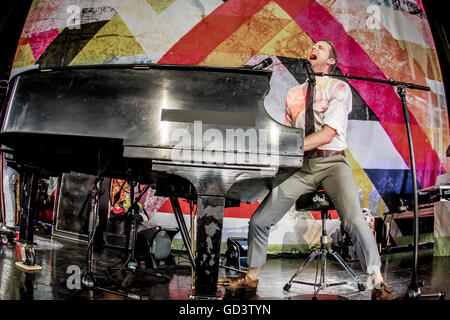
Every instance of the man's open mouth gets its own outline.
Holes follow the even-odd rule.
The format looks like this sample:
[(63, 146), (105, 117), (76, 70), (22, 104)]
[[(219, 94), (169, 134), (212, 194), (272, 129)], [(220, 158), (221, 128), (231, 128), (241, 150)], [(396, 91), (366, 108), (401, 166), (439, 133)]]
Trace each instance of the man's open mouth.
[(317, 55), (315, 53), (311, 53), (310, 56), (310, 60), (316, 60), (317, 59)]

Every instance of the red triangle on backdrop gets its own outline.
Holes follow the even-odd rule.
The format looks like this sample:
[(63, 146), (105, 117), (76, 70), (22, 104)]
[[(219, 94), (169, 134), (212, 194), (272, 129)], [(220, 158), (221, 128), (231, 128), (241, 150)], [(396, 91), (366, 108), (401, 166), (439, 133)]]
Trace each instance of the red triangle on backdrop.
[[(231, 218), (245, 218), (249, 219), (253, 213), (259, 206), (259, 202), (255, 202), (250, 204), (241, 203), (240, 207), (231, 207), (225, 208), (224, 213), (224, 217)], [(158, 212), (173, 213), (173, 210), (169, 199), (168, 198), (158, 210)], [(190, 207), (188, 202), (184, 199), (179, 199), (180, 207), (184, 215), (189, 215), (190, 211)], [(321, 220), (321, 215), (320, 211), (311, 211), (311, 213), (316, 220)], [(339, 217), (336, 210), (330, 210), (331, 219), (338, 219)], [(196, 205), (194, 205), (194, 213), (196, 209)]]
[(42, 54), (47, 48), (50, 44), (59, 34), (59, 30), (57, 29), (54, 29), (46, 31), (35, 34), (32, 34), (29, 39), (29, 44), (33, 54), (36, 62)]
[[(224, 217), (235, 218), (250, 218), (253, 213), (259, 206), (259, 202), (255, 202), (250, 204), (241, 203), (240, 207), (231, 207), (225, 208), (224, 213)], [(181, 210), (184, 215), (189, 215), (190, 211), (190, 207), (188, 202), (184, 198), (179, 200)], [(158, 212), (173, 213), (173, 210), (169, 199), (168, 198), (158, 210)], [(196, 205), (194, 205), (194, 212), (196, 209)]]

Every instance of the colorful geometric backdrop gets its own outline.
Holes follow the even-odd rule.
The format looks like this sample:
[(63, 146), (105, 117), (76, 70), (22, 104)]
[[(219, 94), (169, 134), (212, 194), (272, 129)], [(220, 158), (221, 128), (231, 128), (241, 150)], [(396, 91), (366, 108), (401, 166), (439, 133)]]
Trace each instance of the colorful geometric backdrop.
[[(450, 170), (450, 162), (445, 153), (449, 143), (449, 122), (441, 70), (426, 14), (420, 0), (158, 0), (65, 0), (35, 0), (27, 17), (13, 65), (12, 76), (31, 67), (104, 64), (137, 64), (146, 63), (199, 65), (233, 67), (256, 63), (269, 56), (275, 61), (268, 69), (273, 70), (270, 92), (265, 100), (266, 111), (276, 120), (282, 123), (284, 116), (284, 98), (288, 89), (305, 80), (298, 59), (306, 57), (308, 50), (315, 40), (328, 39), (333, 41), (339, 56), (338, 67), (343, 74), (416, 83), (431, 87), (430, 92), (407, 89), (407, 102), (409, 106), (419, 189), (434, 185), (437, 176)], [(376, 217), (395, 209), (399, 196), (411, 194), (409, 150), (401, 102), (393, 86), (349, 79), (353, 92), (353, 107), (348, 128), (348, 147), (347, 153), (360, 193), (361, 203)], [(320, 228), (310, 213), (304, 214), (292, 209), (280, 223), (273, 228), (270, 239), (271, 248), (289, 250), (289, 245), (310, 243), (318, 239)], [(259, 203), (226, 209), (223, 240), (230, 236), (246, 236), (248, 218)], [(168, 199), (154, 197), (151, 192), (141, 201), (155, 223), (175, 225)], [(330, 228), (336, 229), (339, 224), (330, 224)]]

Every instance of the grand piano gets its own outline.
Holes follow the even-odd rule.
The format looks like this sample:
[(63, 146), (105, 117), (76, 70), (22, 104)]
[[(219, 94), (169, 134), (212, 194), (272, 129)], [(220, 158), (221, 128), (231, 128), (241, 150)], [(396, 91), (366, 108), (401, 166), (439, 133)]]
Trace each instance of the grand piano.
[(273, 120), (264, 109), (264, 98), (269, 90), (269, 82), (272, 72), (267, 70), (174, 65), (112, 65), (97, 66), (37, 68), (19, 74), (10, 80), (6, 103), (2, 110), (2, 123), (0, 143), (12, 157), (10, 163), (18, 169), (29, 189), (22, 190), (28, 200), (23, 206), (21, 216), (21, 235), (29, 243), (33, 242), (32, 195), (36, 188), (36, 177), (44, 172), (52, 176), (71, 171), (130, 180), (149, 185), (160, 195), (176, 199), (180, 197), (196, 200), (197, 208), (197, 225), (195, 263), (195, 295), (199, 297), (215, 297), (217, 293), (221, 237), (224, 209), (227, 204), (256, 201), (278, 185), (303, 165), (303, 130), (285, 126)]

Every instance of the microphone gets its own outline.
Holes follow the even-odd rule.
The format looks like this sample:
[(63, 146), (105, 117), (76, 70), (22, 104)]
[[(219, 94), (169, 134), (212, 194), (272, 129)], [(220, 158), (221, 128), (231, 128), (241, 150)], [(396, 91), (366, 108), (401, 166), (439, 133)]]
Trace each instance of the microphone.
[(271, 59), (270, 57), (263, 60), (257, 64), (252, 66), (246, 65), (243, 66), (243, 68), (245, 68), (255, 70), (261, 70), (267, 67), (273, 63), (272, 57)]
[(307, 60), (304, 60), (303, 64), (303, 68), (305, 69), (308, 79), (312, 82), (315, 82), (315, 73), (312, 69), (311, 63)]

